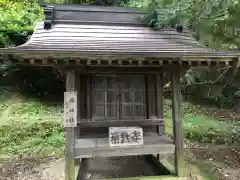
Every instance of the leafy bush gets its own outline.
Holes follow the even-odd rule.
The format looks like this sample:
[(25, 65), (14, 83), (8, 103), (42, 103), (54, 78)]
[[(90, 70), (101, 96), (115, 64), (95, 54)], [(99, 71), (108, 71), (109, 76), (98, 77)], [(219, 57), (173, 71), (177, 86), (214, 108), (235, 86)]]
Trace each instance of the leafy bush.
[(37, 20), (43, 19), (44, 18), (42, 9), (36, 1), (18, 1), (0, 0), (0, 13), (1, 11), (0, 22), (1, 25), (0, 30), (0, 45), (3, 46), (13, 46), (17, 45), (22, 44), (27, 40), (29, 35), (31, 34), (33, 30), (33, 26)]

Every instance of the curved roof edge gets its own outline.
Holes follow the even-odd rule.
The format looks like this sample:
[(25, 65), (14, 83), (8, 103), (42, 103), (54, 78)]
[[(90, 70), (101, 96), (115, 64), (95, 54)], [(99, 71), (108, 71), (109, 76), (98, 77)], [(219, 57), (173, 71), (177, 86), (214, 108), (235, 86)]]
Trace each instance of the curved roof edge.
[(47, 19), (43, 22), (39, 22), (36, 26), (32, 37), (23, 45), (12, 48), (6, 48), (0, 49), (0, 54), (11, 55), (16, 58), (41, 59), (63, 59), (67, 58), (82, 59), (105, 59), (109, 58), (128, 59), (146, 59), (153, 58), (162, 59), (164, 58), (169, 59), (173, 58), (200, 59), (213, 58), (215, 62), (219, 59), (224, 62), (224, 58), (240, 57), (240, 52), (218, 51), (201, 46), (193, 37), (191, 33), (187, 32), (178, 32), (174, 29), (168, 29), (154, 30), (144, 25), (140, 18), (146, 14), (134, 8), (116, 7), (104, 7), (76, 5), (64, 5), (46, 4), (44, 12)]
[(0, 53), (9, 54), (32, 54), (33, 59), (36, 53), (41, 53), (42, 56), (46, 56), (49, 54), (59, 54), (78, 55), (80, 58), (84, 53), (84, 58), (86, 55), (93, 56), (103, 55), (106, 56), (140, 56), (161, 58), (174, 57), (194, 57), (194, 56), (223, 58), (226, 57), (236, 57), (240, 56), (240, 52), (218, 51), (203, 47), (195, 40), (190, 32), (183, 32), (181, 33), (177, 32), (173, 29), (164, 29), (156, 31), (148, 27), (120, 26), (114, 25), (70, 24), (54, 24), (52, 28), (48, 30), (44, 29), (43, 22), (39, 22), (36, 26), (33, 35), (25, 44), (15, 47), (0, 49)]

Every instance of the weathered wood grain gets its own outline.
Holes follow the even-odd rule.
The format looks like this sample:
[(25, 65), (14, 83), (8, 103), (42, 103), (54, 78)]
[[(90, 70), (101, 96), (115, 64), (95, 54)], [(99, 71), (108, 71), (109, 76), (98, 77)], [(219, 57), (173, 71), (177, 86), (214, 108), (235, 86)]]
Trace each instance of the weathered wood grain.
[[(65, 167), (65, 179), (68, 180), (76, 180), (76, 168), (74, 160), (75, 154), (75, 142), (76, 132), (74, 127), (66, 127), (65, 130), (66, 148), (65, 156), (66, 160)], [(77, 91), (77, 87), (78, 87), (76, 79), (77, 77), (74, 70), (71, 70), (66, 72), (66, 91)], [(79, 114), (79, 111), (78, 112)]]
[(149, 126), (153, 125), (154, 126), (159, 125), (163, 125), (164, 123), (164, 119), (136, 119), (132, 120), (132, 119), (127, 120), (121, 119), (107, 119), (99, 121), (93, 121), (90, 119), (81, 119), (81, 121), (77, 123), (79, 124), (81, 128), (88, 127), (96, 128), (97, 127), (107, 127), (124, 126)]
[(91, 138), (86, 138), (82, 137), (81, 139), (76, 140), (75, 150), (76, 152), (75, 158), (84, 157), (84, 158), (101, 157), (127, 156), (134, 155), (138, 155), (155, 154), (159, 153), (164, 154), (170, 154), (174, 152), (174, 145), (172, 141), (168, 138), (164, 136), (160, 136), (159, 137), (157, 133), (145, 133), (144, 136), (144, 144), (139, 146), (116, 147), (110, 147), (109, 145), (109, 141), (107, 137), (97, 138), (99, 137)]
[[(163, 102), (164, 98), (163, 85), (164, 87), (163, 80), (163, 71), (162, 68), (158, 74), (156, 74), (156, 103), (157, 107), (156, 105), (157, 111), (156, 109), (157, 115), (157, 119), (163, 119), (164, 117), (164, 104)], [(165, 126), (157, 126), (157, 131), (159, 135), (163, 135), (165, 130), (164, 127)]]
[(172, 107), (173, 133), (175, 148), (175, 169), (177, 176), (184, 176), (184, 137), (182, 124), (181, 113), (181, 97), (180, 78), (180, 66), (174, 65), (172, 71)]
[[(151, 58), (184, 57), (203, 59), (212, 58), (217, 58), (225, 60), (221, 58), (240, 56), (240, 52), (235, 52), (215, 51), (209, 48), (201, 46), (199, 42), (195, 40), (190, 32), (177, 33), (174, 29), (166, 29), (156, 30), (140, 25), (136, 27), (130, 24), (124, 24), (125, 22), (132, 21), (141, 15), (141, 14), (129, 12), (120, 17), (119, 13), (104, 11), (89, 12), (92, 10), (81, 11), (77, 10), (59, 10), (55, 16), (56, 19), (63, 19), (56, 23), (48, 30), (43, 29), (43, 22), (38, 23), (32, 36), (28, 42), (15, 48), (1, 49), (1, 52), (8, 53), (19, 54), (18, 58), (25, 58), (22, 53), (25, 53), (33, 59), (40, 56), (43, 58), (63, 59), (64, 54), (73, 57), (73, 56), (78, 57), (78, 59), (98, 57), (100, 61), (107, 56), (109, 60), (113, 58), (108, 56), (116, 56), (120, 59), (131, 58), (136, 59), (140, 57), (145, 58)], [(106, 24), (106, 22), (115, 16), (119, 16), (122, 25)], [(105, 18), (105, 24), (97, 24), (96, 18)], [(89, 23), (80, 23), (76, 21), (82, 19), (81, 21), (88, 20), (92, 22), (95, 18), (95, 24)], [(114, 15), (107, 17), (105, 13)], [(125, 16), (133, 17), (133, 19), (124, 17)], [(80, 14), (85, 14), (82, 16), (73, 14)], [(98, 16), (94, 15), (95, 13), (100, 15)], [(143, 61), (139, 61), (140, 65)], [(64, 21), (69, 21), (68, 23)]]
[(135, 75), (103, 74), (97, 74), (93, 76), (92, 91), (92, 121), (105, 121), (108, 119), (119, 119), (119, 121), (124, 120), (130, 120), (147, 119), (146, 116), (145, 89), (146, 91), (145, 84), (145, 75)]

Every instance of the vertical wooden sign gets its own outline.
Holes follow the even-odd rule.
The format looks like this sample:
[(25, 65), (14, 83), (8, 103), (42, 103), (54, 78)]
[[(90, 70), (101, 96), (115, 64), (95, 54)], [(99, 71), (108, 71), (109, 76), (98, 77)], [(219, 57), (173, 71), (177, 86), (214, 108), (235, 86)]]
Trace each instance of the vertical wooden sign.
[(64, 127), (77, 127), (77, 92), (64, 92), (64, 114), (63, 123)]

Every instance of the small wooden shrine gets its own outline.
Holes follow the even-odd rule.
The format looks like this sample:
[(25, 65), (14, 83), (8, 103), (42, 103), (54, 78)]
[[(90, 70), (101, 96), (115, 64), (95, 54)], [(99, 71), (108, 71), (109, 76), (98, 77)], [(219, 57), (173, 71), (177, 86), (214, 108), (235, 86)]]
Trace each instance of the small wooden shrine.
[[(5, 60), (28, 66), (52, 66), (61, 70), (66, 73), (66, 87), (63, 124), (65, 125), (66, 147), (66, 180), (76, 180), (76, 166), (80, 166), (80, 170), (83, 169), (87, 170), (87, 160), (96, 157), (109, 157), (141, 155), (152, 155), (158, 159), (160, 155), (169, 154), (174, 154), (175, 160), (174, 164), (176, 176), (184, 176), (184, 158), (183, 154), (184, 148), (184, 142), (180, 108), (181, 101), (180, 80), (181, 70), (194, 66), (207, 66), (226, 65), (230, 66), (239, 55), (239, 52), (221, 52), (205, 48), (196, 41), (189, 32), (172, 29), (153, 30), (142, 23), (141, 18), (145, 14), (132, 8), (118, 7), (104, 7), (90, 6), (45, 4), (45, 21), (38, 23), (32, 36), (28, 42), (19, 47), (0, 49), (1, 54)], [(163, 73), (171, 75), (172, 95), (173, 140), (165, 136), (163, 102)], [(85, 178), (79, 175), (80, 179)]]

